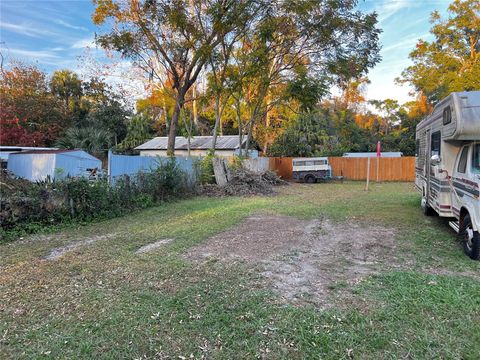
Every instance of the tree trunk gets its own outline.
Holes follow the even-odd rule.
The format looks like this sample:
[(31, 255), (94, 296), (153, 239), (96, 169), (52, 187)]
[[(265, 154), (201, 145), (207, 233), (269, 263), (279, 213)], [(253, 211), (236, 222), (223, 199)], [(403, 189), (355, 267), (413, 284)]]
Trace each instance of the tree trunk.
[(215, 123), (213, 131), (212, 143), (211, 147), (213, 151), (215, 151), (218, 129), (220, 126), (220, 136), (223, 136), (223, 132), (221, 126), (221, 120), (226, 106), (226, 102), (223, 103), (225, 104), (220, 104), (220, 95), (218, 95), (215, 100)]
[(216, 96), (215, 101), (215, 122), (212, 137), (212, 143), (211, 148), (213, 152), (215, 152), (217, 137), (218, 128), (220, 121), (220, 108), (219, 110), (220, 104), (220, 100), (219, 96)]
[(196, 84), (193, 84), (192, 88), (193, 106), (193, 118), (195, 127), (198, 128), (198, 122), (197, 105), (197, 101), (196, 99), (197, 95), (196, 88)]
[(177, 131), (178, 122), (180, 115), (181, 110), (183, 106), (185, 93), (182, 88), (179, 93), (176, 99), (175, 107), (171, 121), (169, 129), (167, 152), (167, 156), (173, 156), (175, 153), (175, 143)]
[(165, 100), (164, 96), (162, 100), (163, 104), (162, 106), (165, 123), (166, 131), (168, 134), (169, 130), (169, 127), (168, 114), (165, 101)]
[(248, 158), (248, 153), (250, 145), (250, 143), (253, 131), (253, 127), (256, 119), (259, 114), (261, 106), (265, 98), (268, 87), (265, 87), (261, 92), (258, 97), (257, 102), (254, 109), (250, 119), (247, 137), (246, 144), (246, 155)]
[(242, 147), (243, 141), (243, 126), (241, 118), (241, 114), (240, 103), (241, 102), (237, 101), (237, 108), (236, 110), (237, 114), (237, 118), (239, 134), (239, 156), (242, 157), (243, 155), (243, 151)]
[(254, 121), (256, 116), (255, 111), (250, 120), (247, 137), (245, 149), (245, 153), (246, 157), (249, 157), (249, 152), (251, 137), (252, 137)]
[(476, 55), (475, 53), (475, 49), (477, 41), (473, 35), (471, 35), (469, 39), (470, 41), (470, 57), (472, 60), (475, 59)]

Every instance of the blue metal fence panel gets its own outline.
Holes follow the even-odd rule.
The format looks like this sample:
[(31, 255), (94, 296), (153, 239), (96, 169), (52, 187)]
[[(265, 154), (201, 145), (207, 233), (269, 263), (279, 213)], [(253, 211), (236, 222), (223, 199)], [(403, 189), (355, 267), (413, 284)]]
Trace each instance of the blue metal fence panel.
[[(127, 175), (133, 177), (142, 172), (149, 172), (158, 168), (162, 162), (170, 161), (170, 157), (148, 156), (115, 155), (109, 151), (108, 160), (108, 173), (110, 181), (113, 184), (120, 178)], [(180, 168), (188, 174), (192, 179), (194, 175), (194, 163), (195, 159), (191, 157), (175, 157), (175, 159)]]
[(101, 160), (98, 159), (82, 151), (69, 152), (56, 154), (55, 171), (55, 178), (58, 179), (62, 178), (71, 177), (88, 176), (90, 172), (86, 169), (96, 169), (101, 170), (102, 166)]

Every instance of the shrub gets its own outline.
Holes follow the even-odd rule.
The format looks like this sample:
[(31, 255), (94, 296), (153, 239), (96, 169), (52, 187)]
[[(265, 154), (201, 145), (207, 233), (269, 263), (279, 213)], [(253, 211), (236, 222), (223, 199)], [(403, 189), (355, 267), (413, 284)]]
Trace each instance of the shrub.
[(207, 155), (200, 160), (197, 164), (197, 174), (200, 184), (211, 184), (215, 183), (215, 179), (213, 166), (214, 152), (209, 151)]
[(46, 181), (34, 183), (19, 179), (14, 179), (3, 172), (1, 180), (3, 185), (0, 200), (0, 219), (1, 225), (0, 240), (11, 240), (23, 234), (37, 232), (44, 227), (49, 227), (61, 223), (90, 221), (99, 218), (106, 218), (118, 216), (126, 212), (151, 206), (158, 203), (186, 196), (190, 194), (194, 184), (189, 177), (177, 164), (174, 158), (160, 161), (158, 168), (151, 172), (138, 174), (135, 178), (126, 177), (119, 179), (113, 187), (108, 182), (107, 178), (101, 178), (94, 181), (90, 181), (84, 178), (69, 178), (57, 181)]
[(192, 184), (187, 173), (181, 169), (174, 158), (164, 159), (159, 158), (158, 166), (151, 172), (139, 174), (134, 181), (131, 181), (131, 185), (137, 193), (150, 194), (154, 202), (165, 201), (174, 198), (182, 197), (188, 194)]

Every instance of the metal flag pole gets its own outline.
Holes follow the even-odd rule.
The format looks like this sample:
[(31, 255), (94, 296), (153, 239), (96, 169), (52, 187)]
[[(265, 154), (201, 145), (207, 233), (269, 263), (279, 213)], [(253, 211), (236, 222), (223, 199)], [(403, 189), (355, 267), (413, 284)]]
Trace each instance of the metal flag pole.
[(377, 155), (376, 172), (376, 182), (380, 181), (379, 180), (379, 160), (381, 156), (381, 144), (379, 140), (377, 143)]
[(370, 157), (368, 157), (367, 160), (367, 178), (365, 191), (368, 191), (369, 189), (370, 170)]

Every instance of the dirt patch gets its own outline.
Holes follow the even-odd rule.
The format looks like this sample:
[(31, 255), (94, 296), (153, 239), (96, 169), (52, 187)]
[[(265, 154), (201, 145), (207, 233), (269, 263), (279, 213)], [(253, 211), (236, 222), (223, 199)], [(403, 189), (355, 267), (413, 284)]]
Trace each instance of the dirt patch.
[(74, 243), (68, 244), (64, 246), (52, 249), (48, 255), (43, 259), (48, 260), (56, 260), (61, 257), (67, 253), (74, 251), (84, 246), (92, 244), (98, 241), (105, 240), (109, 239), (115, 236), (115, 234), (108, 234), (106, 235), (102, 235), (94, 236), (84, 240), (78, 241)]
[(162, 239), (156, 242), (148, 244), (139, 248), (135, 253), (136, 254), (141, 254), (150, 252), (155, 250), (164, 245), (169, 243), (173, 241), (175, 239), (169, 238), (165, 239)]
[(200, 245), (192, 249), (186, 256), (188, 259), (199, 260), (212, 257), (222, 260), (232, 260), (234, 259), (252, 262), (258, 262), (265, 259), (288, 251), (293, 248), (300, 246), (307, 231), (311, 228), (313, 223), (310, 221), (304, 221), (289, 217), (265, 216), (256, 216), (248, 218), (238, 226), (225, 232), (215, 235)]
[(325, 305), (329, 305), (329, 295), (341, 288), (346, 288), (356, 283), (367, 275), (379, 271), (383, 265), (395, 263), (395, 253), (394, 230), (380, 226), (366, 226), (350, 221), (339, 223), (334, 223), (327, 219), (309, 221), (279, 216), (258, 216), (249, 218), (237, 227), (212, 237), (204, 243), (190, 250), (185, 256), (192, 261), (213, 258), (223, 261), (239, 260), (260, 265), (264, 276), (268, 279), (275, 291), (286, 301), (296, 303), (312, 302)]

